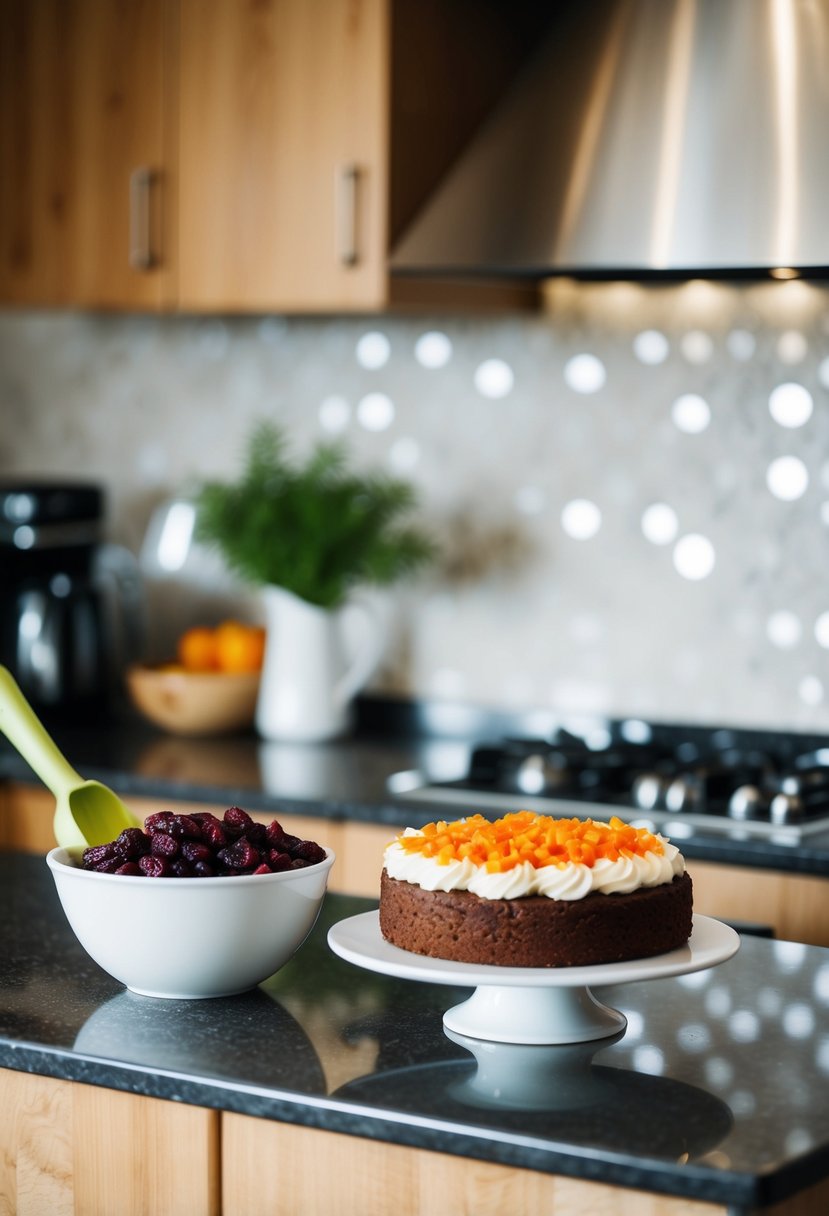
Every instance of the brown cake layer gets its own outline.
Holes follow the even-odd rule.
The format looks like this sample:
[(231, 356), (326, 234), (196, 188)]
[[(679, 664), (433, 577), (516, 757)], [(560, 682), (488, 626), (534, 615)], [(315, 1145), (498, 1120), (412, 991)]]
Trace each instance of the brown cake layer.
[(382, 936), (392, 944), (417, 954), (469, 963), (524, 967), (562, 967), (592, 965), (656, 956), (686, 944), (692, 929), (692, 881), (687, 873), (657, 887), (642, 888), (630, 894), (593, 893), (580, 900), (564, 901), (536, 895), (517, 899), (487, 900), (467, 891), (427, 891), (417, 885), (390, 878), (384, 868), (381, 878), (380, 925)]

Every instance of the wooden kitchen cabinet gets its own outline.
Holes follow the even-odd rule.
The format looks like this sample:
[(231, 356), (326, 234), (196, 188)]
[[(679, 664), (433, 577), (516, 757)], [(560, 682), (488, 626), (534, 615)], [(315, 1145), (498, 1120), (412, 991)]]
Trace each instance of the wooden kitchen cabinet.
[(0, 304), (203, 312), (351, 312), (421, 304), (473, 307), (533, 306), (536, 289), (495, 284), (439, 285), (391, 278), (387, 265), (388, 249), (522, 62), (538, 25), (537, 6), (521, 0), (507, 10), (493, 0), (236, 0), (0, 0), (4, 33), (0, 66)]
[(420, 299), (519, 303), (534, 299), (534, 292), (513, 287), (440, 287), (391, 278), (386, 264), (389, 248), (521, 60), (533, 25), (485, 0), (457, 0), (449, 6), (436, 0), (262, 0), (250, 4), (180, 0), (178, 154), (180, 187), (177, 244), (179, 254), (178, 307), (185, 311), (360, 311), (416, 302)]
[(178, 227), (179, 267), (178, 305), (184, 310), (295, 310), (378, 306), (384, 301), (387, 191), (386, 120), (383, 103), (387, 70), (387, 6), (384, 0), (265, 0), (260, 4), (216, 3), (205, 6), (201, 0), (180, 0), (179, 111), (180, 218)]
[(0, 274), (0, 301), (5, 304), (93, 308), (158, 309), (170, 293), (169, 204), (170, 174), (167, 152), (166, 0), (0, 0)]
[(220, 1209), (220, 1115), (218, 1111), (42, 1076), (2, 1069), (0, 1073), (0, 1212), (22, 1216), (142, 1216), (147, 1213), (169, 1216), (218, 1216)]

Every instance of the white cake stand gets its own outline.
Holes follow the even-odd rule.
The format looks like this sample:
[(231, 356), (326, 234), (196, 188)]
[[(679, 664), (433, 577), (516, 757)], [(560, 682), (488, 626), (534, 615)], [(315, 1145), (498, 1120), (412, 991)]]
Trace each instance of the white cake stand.
[(685, 947), (653, 958), (586, 967), (560, 968), (518, 968), (458, 963), (414, 954), (387, 943), (380, 933), (378, 911), (374, 910), (343, 920), (330, 928), (327, 942), (338, 956), (363, 968), (398, 978), (476, 989), (471, 997), (444, 1013), (444, 1026), (455, 1033), (496, 1042), (540, 1045), (576, 1043), (613, 1036), (626, 1027), (625, 1015), (597, 1001), (590, 986), (632, 982), (680, 975), (712, 967), (732, 957), (739, 948), (739, 936), (731, 927), (711, 918), (694, 914), (692, 935)]

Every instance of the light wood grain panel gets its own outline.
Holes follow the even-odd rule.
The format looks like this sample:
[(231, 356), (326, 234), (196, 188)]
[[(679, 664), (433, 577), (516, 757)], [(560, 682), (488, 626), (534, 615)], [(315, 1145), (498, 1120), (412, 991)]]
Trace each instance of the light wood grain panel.
[(561, 1216), (726, 1216), (722, 1207), (496, 1165), (231, 1114), (223, 1115), (222, 1158), (223, 1163), (222, 1216), (387, 1216), (502, 1216), (508, 1213), (552, 1213)]
[(691, 859), (687, 864), (694, 883), (694, 907), (696, 912), (726, 919), (743, 920), (772, 926), (778, 939), (799, 941), (814, 945), (829, 946), (829, 880), (823, 877), (776, 872), (704, 862)]
[[(387, 0), (264, 0), (248, 5), (181, 0), (179, 161), (180, 169), (180, 304), (183, 309), (286, 310), (373, 307), (383, 303), (385, 287), (388, 73)], [(344, 265), (338, 248), (338, 177), (349, 164), (359, 167), (355, 264)]]
[(380, 878), (384, 849), (397, 833), (395, 827), (350, 821), (344, 834), (340, 879), (344, 890), (351, 894), (379, 900), (380, 888)]
[(144, 1216), (148, 1213), (162, 1213), (166, 1216), (218, 1216), (220, 1209), (220, 1116), (218, 1112), (110, 1090), (79, 1085), (74, 1087), (74, 1185), (77, 1210), (87, 1216)]
[(167, 1216), (218, 1216), (220, 1187), (219, 1113), (176, 1103), (0, 1069), (0, 1213), (7, 1216), (135, 1216), (157, 1213)]
[(73, 1180), (74, 1172), (72, 1145), (73, 1125), (71, 1085), (21, 1073), (0, 1070), (0, 1213), (4, 1216), (45, 1216), (74, 1216)]
[[(92, 307), (160, 307), (170, 291), (170, 244), (167, 227), (172, 216), (166, 190), (165, 110), (168, 104), (168, 60), (164, 34), (168, 0), (133, 0), (115, 5), (107, 0), (0, 0), (4, 36), (0, 41), (0, 227), (0, 298), (6, 303)], [(141, 166), (155, 174), (151, 195), (151, 241), (158, 262), (147, 270), (130, 265), (130, 174)]]

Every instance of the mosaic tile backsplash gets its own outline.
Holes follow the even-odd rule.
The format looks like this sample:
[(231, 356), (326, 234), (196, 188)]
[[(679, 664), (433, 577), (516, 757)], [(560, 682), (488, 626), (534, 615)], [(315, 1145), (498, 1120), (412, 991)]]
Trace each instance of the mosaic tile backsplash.
[[(159, 505), (210, 477), (235, 476), (254, 420), (269, 416), (284, 426), (299, 453), (324, 436), (342, 438), (360, 465), (384, 466), (416, 483), (421, 517), (441, 544), (436, 567), (383, 596), (390, 626), (386, 657), (371, 686), (377, 691), (499, 708), (812, 729), (829, 728), (829, 338), (829, 289), (796, 281), (743, 287), (699, 282), (662, 286), (558, 282), (549, 286), (544, 314), (529, 317), (191, 318), (6, 313), (0, 316), (0, 472), (84, 476), (106, 485), (110, 536), (146, 558), (148, 528)], [(176, 574), (148, 570), (149, 656), (161, 658), (182, 626), (229, 613), (259, 616), (256, 593), (230, 585), (211, 556), (194, 551)]]

